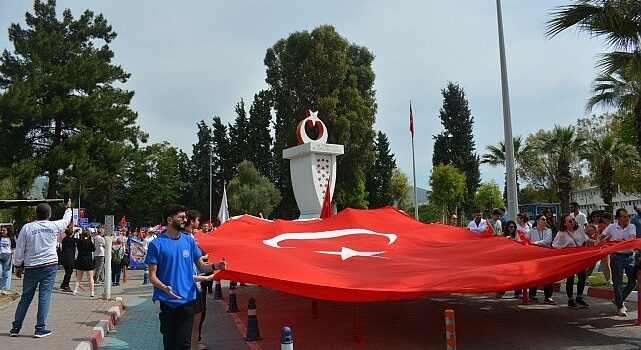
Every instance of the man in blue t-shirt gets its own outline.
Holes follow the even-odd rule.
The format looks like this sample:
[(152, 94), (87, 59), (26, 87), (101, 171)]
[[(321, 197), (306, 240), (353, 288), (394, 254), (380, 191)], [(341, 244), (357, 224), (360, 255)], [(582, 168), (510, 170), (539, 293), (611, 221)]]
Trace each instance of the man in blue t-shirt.
[(145, 262), (149, 266), (150, 282), (154, 285), (153, 301), (160, 304), (160, 330), (163, 336), (164, 349), (190, 349), (192, 328), (194, 315), (194, 306), (196, 298), (196, 285), (194, 281), (194, 262), (202, 269), (203, 265), (201, 258), (202, 254), (192, 238), (182, 233), (185, 227), (186, 215), (184, 206), (172, 204), (165, 207), (163, 213), (167, 226), (166, 231), (150, 242)]

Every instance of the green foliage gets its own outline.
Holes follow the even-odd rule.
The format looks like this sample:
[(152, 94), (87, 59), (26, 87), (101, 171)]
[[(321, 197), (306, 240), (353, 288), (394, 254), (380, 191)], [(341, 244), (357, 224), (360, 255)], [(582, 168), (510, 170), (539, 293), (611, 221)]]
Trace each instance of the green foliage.
[(239, 164), (238, 171), (238, 176), (234, 177), (229, 183), (227, 189), (229, 209), (231, 215), (249, 214), (259, 216), (270, 217), (274, 209), (281, 200), (281, 196), (279, 192), (271, 182), (255, 168), (251, 162), (244, 161)]
[(212, 159), (214, 151), (212, 129), (202, 119), (197, 125), (197, 139), (196, 143), (192, 145), (192, 156), (189, 164), (192, 164), (188, 168), (188, 177), (190, 181), (190, 194), (189, 199), (186, 203), (189, 207), (197, 210), (201, 212), (204, 218), (209, 218), (209, 212), (210, 160)]
[(391, 175), (389, 191), (389, 195), (393, 200), (397, 208), (405, 211), (409, 213), (409, 205), (412, 205), (407, 200), (410, 187), (408, 185), (409, 181), (407, 176), (398, 168), (394, 168)]
[(456, 213), (458, 207), (462, 206), (466, 190), (466, 178), (464, 174), (455, 167), (451, 165), (444, 165), (440, 164), (433, 167), (430, 182), (430, 186), (432, 190), (429, 199), (430, 203), (439, 208), (444, 208), (446, 212), (446, 218), (452, 214)]
[(518, 192), (519, 204), (549, 203), (555, 202), (557, 200), (555, 195), (549, 191), (545, 189), (540, 188), (536, 188), (533, 186), (528, 184)]
[(0, 148), (3, 157), (0, 166), (18, 169), (23, 175), (21, 180), (30, 185), (37, 175), (46, 175), (48, 179), (47, 197), (58, 198), (61, 174), (81, 179), (85, 195), (91, 198), (90, 207), (96, 212), (114, 209), (118, 194), (122, 191), (122, 180), (118, 175), (141, 141), (148, 137), (135, 125), (137, 114), (128, 108), (134, 92), (121, 89), (130, 76), (120, 67), (111, 63), (114, 55), (108, 45), (117, 36), (103, 16), (87, 10), (76, 20), (69, 9), (65, 10), (60, 20), (56, 16), (55, 1), (45, 2), (35, 1), (33, 13), (26, 13), (26, 28), (14, 23), (9, 27), (9, 39), (15, 48), (13, 52), (5, 50), (0, 59), (0, 125), (6, 141)]
[(439, 164), (452, 165), (465, 174), (466, 180), (466, 188), (463, 206), (466, 212), (470, 212), (473, 205), (473, 199), (480, 182), (479, 158), (475, 150), (475, 143), (473, 139), (473, 129), (474, 119), (470, 112), (464, 90), (458, 85), (451, 82), (441, 91), (443, 98), (443, 105), (440, 111), (441, 123), (445, 130), (434, 137), (435, 141), (433, 157), (433, 167)]
[(116, 216), (126, 214), (128, 220), (132, 222), (134, 226), (153, 225), (161, 223), (162, 219), (162, 207), (168, 203), (176, 203), (181, 197), (181, 188), (180, 175), (178, 171), (181, 152), (167, 143), (167, 142), (149, 145), (136, 154), (124, 170), (124, 177), (128, 180), (124, 194), (125, 198), (120, 201), (124, 204), (120, 211), (115, 212)]
[(268, 49), (264, 61), (267, 67), (266, 78), (275, 111), (275, 138), (273, 152), (275, 159), (275, 181), (284, 198), (278, 209), (278, 216), (288, 218), (296, 217), (298, 212), (292, 190), (288, 162), (282, 158), (282, 150), (297, 145), (295, 130), (298, 121), (304, 117), (304, 110), (308, 108), (317, 111), (329, 130), (329, 143), (344, 144), (346, 153), (338, 159), (338, 170), (334, 200), (339, 207), (353, 206), (366, 208), (365, 174), (375, 160), (372, 146), (375, 135), (373, 128), (376, 110), (374, 83), (375, 76), (371, 66), (374, 56), (366, 48), (352, 44), (342, 37), (330, 26), (321, 26), (309, 32), (305, 31), (295, 32)]
[(487, 183), (482, 183), (479, 187), (476, 194), (474, 202), (477, 209), (486, 210), (490, 211), (494, 208), (504, 207), (504, 204), (502, 196), (500, 186), (495, 182), (494, 181)]
[(391, 190), (391, 186), (393, 171), (396, 167), (394, 156), (391, 152), (388, 138), (384, 133), (379, 131), (374, 146), (374, 151), (376, 158), (373, 165), (367, 173), (367, 181), (366, 188), (368, 195), (369, 208), (378, 208), (394, 204), (394, 199), (393, 194)]
[(229, 126), (230, 151), (229, 156), (234, 169), (234, 173), (236, 173), (238, 165), (245, 160), (250, 160), (252, 157), (252, 148), (247, 146), (251, 145), (249, 136), (249, 123), (244, 102), (242, 99), (239, 103), (236, 104), (235, 109), (236, 117), (233, 124)]
[(213, 117), (213, 133), (212, 146), (213, 150), (212, 157), (212, 167), (213, 177), (212, 181), (213, 185), (213, 214), (218, 213), (222, 199), (224, 183), (232, 179), (234, 168), (231, 158), (231, 147), (229, 138), (227, 134), (227, 129), (220, 117)]
[(263, 90), (254, 95), (254, 100), (249, 110), (248, 145), (250, 150), (248, 159), (253, 163), (258, 171), (273, 181), (275, 180), (272, 148), (273, 140), (270, 132), (272, 115), (271, 114), (272, 101), (269, 92)]

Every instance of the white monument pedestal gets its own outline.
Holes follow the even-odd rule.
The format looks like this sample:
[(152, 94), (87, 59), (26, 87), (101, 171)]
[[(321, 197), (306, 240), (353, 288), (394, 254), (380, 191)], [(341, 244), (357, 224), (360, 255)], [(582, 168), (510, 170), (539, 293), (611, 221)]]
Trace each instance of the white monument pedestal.
[(300, 213), (299, 219), (306, 219), (319, 218), (323, 202), (327, 188), (328, 181), (331, 181), (330, 188), (330, 199), (332, 198), (335, 186), (337, 156), (344, 154), (344, 145), (331, 144), (316, 142), (308, 142), (283, 150), (283, 159), (290, 159), (290, 173), (293, 190)]

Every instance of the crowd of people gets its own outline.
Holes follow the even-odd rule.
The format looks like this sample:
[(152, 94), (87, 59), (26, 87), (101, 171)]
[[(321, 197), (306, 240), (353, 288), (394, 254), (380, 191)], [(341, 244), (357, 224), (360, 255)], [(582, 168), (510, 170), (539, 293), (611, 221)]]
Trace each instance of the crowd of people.
[[(514, 221), (508, 218), (504, 208), (493, 209), (491, 218), (484, 219), (481, 210), (474, 211), (474, 219), (469, 222), (466, 228), (480, 235), (491, 230), (494, 235), (501, 235), (520, 242), (526, 240), (532, 244), (558, 249), (577, 247), (587, 245), (597, 245), (605, 240), (616, 242), (641, 237), (641, 203), (635, 207), (635, 214), (631, 217), (625, 208), (617, 208), (614, 220), (609, 212), (593, 211), (589, 216), (580, 211), (580, 205), (574, 201), (570, 206), (570, 213), (564, 214), (557, 219), (551, 207), (545, 208), (542, 213), (535, 216), (533, 224), (526, 213), (518, 213)], [(627, 310), (624, 302), (636, 285), (636, 268), (641, 265), (641, 253), (628, 250), (613, 253), (602, 259), (599, 264), (605, 279), (612, 286), (615, 298), (611, 301), (616, 307), (618, 316), (627, 316)], [(595, 265), (587, 269), (567, 277), (565, 285), (569, 308), (585, 308), (590, 307), (583, 297), (589, 275), (594, 271)], [(544, 286), (544, 303), (553, 305), (557, 304), (552, 298), (553, 284)], [(537, 301), (537, 288), (530, 288), (528, 294), (530, 300)], [(458, 226), (458, 216), (452, 214), (449, 225)], [(522, 298), (521, 290), (514, 293), (515, 298)], [(623, 274), (627, 277), (627, 284), (623, 285)], [(574, 294), (575, 276), (576, 278), (576, 298)], [(505, 293), (499, 293), (500, 297)]]

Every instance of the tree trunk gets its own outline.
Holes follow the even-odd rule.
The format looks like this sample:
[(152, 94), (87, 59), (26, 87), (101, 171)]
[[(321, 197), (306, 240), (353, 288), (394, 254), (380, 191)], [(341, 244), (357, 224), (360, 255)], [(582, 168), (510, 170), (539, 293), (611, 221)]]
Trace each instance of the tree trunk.
[[(57, 198), (57, 191), (59, 179), (59, 176), (58, 172), (59, 168), (57, 164), (59, 160), (52, 161), (52, 159), (49, 159), (48, 176), (48, 183), (47, 198), (53, 199)], [(52, 143), (49, 148), (50, 152), (54, 149), (61, 144), (62, 126), (61, 120), (55, 120), (55, 126), (54, 133)]]
[(613, 204), (612, 200), (614, 192), (613, 173), (613, 169), (610, 160), (606, 158), (604, 161), (603, 166), (601, 171), (601, 175), (600, 184), (601, 196), (605, 204), (606, 204), (605, 211), (612, 214), (613, 210)]
[(566, 161), (563, 156), (560, 156), (558, 163), (557, 171), (558, 193), (558, 198), (560, 203), (561, 209), (561, 214), (569, 213), (570, 193), (572, 188), (571, 183), (571, 178), (569, 166), (569, 162)]

